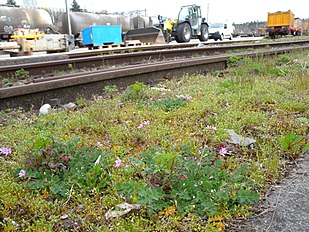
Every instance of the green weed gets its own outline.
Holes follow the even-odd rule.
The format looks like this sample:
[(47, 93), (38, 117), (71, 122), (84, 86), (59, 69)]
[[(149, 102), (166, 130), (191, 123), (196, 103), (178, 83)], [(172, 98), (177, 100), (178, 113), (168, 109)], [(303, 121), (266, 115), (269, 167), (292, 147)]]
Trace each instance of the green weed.
[(298, 70), (294, 71), (293, 76), (295, 80), (295, 86), (298, 90), (302, 91), (307, 90), (309, 90), (309, 67), (306, 63), (303, 65), (300, 64)]
[(135, 82), (137, 83), (131, 85), (127, 88), (123, 94), (123, 98), (126, 100), (135, 100), (142, 99), (143, 95), (145, 91), (146, 87), (143, 83), (139, 82)]
[(28, 77), (29, 76), (29, 72), (25, 70), (23, 69), (24, 68), (20, 69), (16, 71), (15, 72), (15, 76), (18, 77)]
[(73, 64), (69, 64), (71, 63), (67, 64), (68, 69), (71, 71), (75, 70), (74, 69), (74, 68)]
[(166, 99), (153, 101), (150, 101), (149, 104), (150, 108), (156, 109), (160, 109), (167, 112), (172, 111), (178, 109), (183, 106), (187, 104), (186, 100), (178, 98), (170, 98)]
[(305, 137), (307, 136), (298, 135), (294, 132), (289, 132), (291, 133), (286, 134), (280, 141), (281, 148), (284, 154), (285, 155), (292, 159), (298, 158), (300, 155), (304, 153), (309, 151), (309, 140)]
[[(219, 213), (242, 205), (251, 204), (259, 199), (259, 195), (252, 188), (252, 182), (245, 177), (248, 175), (248, 166), (244, 165), (234, 170), (227, 170), (223, 168), (223, 161), (218, 157), (216, 153), (212, 152), (206, 147), (199, 155), (195, 156), (191, 154), (187, 156), (161, 151), (157, 149), (152, 149), (142, 154), (142, 159), (130, 158), (131, 164), (136, 173), (142, 179), (124, 183), (119, 189), (124, 194), (125, 194), (128, 200), (142, 204), (147, 205), (150, 214), (157, 213), (171, 206), (180, 213), (195, 213), (201, 216), (206, 215), (213, 216)], [(189, 153), (188, 149), (185, 153)]]
[(277, 64), (279, 65), (283, 65), (288, 63), (292, 61), (294, 59), (292, 58), (291, 57), (291, 56), (287, 54), (279, 54), (277, 60)]
[(78, 139), (64, 143), (56, 142), (51, 139), (40, 144), (43, 145), (47, 142), (50, 145), (44, 146), (39, 146), (39, 149), (36, 149), (27, 156), (25, 162), (25, 166), (16, 170), (16, 174), (19, 173), (19, 177), (26, 181), (25, 185), (31, 189), (36, 190), (42, 193), (49, 194), (53, 197), (66, 197), (69, 193), (71, 188), (74, 189), (79, 189), (86, 192), (97, 191), (101, 192), (110, 184), (110, 178), (108, 171), (110, 167), (108, 154), (103, 154), (101, 150), (92, 148), (88, 149), (84, 147), (78, 148), (77, 145)]
[(233, 55), (235, 56), (230, 56), (227, 61), (228, 67), (235, 67), (240, 60), (241, 60), (240, 57)]
[(77, 106), (79, 107), (83, 107), (87, 106), (88, 102), (88, 100), (82, 97), (81, 97), (77, 99), (76, 102)]

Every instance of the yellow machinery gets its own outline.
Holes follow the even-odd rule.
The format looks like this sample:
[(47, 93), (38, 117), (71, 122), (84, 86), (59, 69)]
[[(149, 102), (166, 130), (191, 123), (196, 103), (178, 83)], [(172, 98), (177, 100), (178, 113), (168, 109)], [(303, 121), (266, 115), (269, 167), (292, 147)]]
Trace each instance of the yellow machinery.
[(288, 10), (289, 11), (282, 12), (280, 11), (272, 13), (268, 13), (267, 23), (267, 27), (266, 32), (268, 32), (271, 38), (275, 38), (280, 35), (300, 35), (301, 33), (301, 27), (294, 25), (294, 14), (292, 11)]
[(200, 6), (193, 4), (195, 5), (190, 5), (182, 6), (179, 13), (177, 20), (173, 20), (164, 18), (160, 15), (159, 18), (160, 24), (164, 34), (165, 34), (165, 39), (167, 43), (173, 38), (180, 43), (185, 42), (189, 42), (193, 38), (198, 39), (201, 41), (207, 41), (209, 37), (208, 25), (204, 18), (202, 18)]
[(164, 35), (165, 42), (171, 42), (172, 38), (172, 33), (173, 27), (176, 23), (177, 25), (177, 20), (173, 20), (169, 18), (167, 18), (163, 19), (162, 16), (159, 16), (160, 26)]
[[(5, 46), (3, 50), (10, 52), (12, 56), (17, 55), (30, 55), (34, 52), (45, 51), (48, 53), (63, 51), (68, 51), (74, 49), (74, 42), (72, 36), (67, 35), (63, 34), (46, 34), (36, 29), (15, 28), (12, 35), (10, 37), (10, 41), (5, 43), (14, 45), (13, 47)], [(18, 49), (17, 53), (14, 52), (13, 49)]]
[(294, 26), (294, 14), (289, 10), (290, 11), (283, 12), (279, 11), (274, 13), (268, 13), (268, 15), (267, 26), (270, 27), (287, 26)]

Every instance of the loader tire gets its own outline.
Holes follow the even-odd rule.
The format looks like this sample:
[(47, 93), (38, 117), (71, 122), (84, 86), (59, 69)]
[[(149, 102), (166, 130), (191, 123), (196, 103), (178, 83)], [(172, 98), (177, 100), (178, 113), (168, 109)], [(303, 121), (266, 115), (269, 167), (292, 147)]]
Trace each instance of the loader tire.
[(224, 38), (223, 32), (220, 36), (220, 40), (221, 42)]
[(209, 39), (209, 35), (208, 26), (206, 24), (202, 24), (201, 27), (201, 35), (199, 36), (199, 40), (202, 41), (207, 41)]
[(178, 43), (189, 42), (191, 38), (192, 31), (191, 30), (191, 26), (187, 23), (182, 23), (184, 24), (180, 24), (177, 29), (177, 36), (175, 38)]

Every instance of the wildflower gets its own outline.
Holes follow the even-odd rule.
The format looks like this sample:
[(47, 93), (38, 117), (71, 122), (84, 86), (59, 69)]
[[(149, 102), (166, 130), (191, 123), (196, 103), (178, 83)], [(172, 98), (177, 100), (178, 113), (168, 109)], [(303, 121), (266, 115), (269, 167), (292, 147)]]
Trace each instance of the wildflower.
[(206, 129), (211, 130), (216, 130), (218, 129), (214, 126), (207, 125), (206, 128)]
[(3, 147), (1, 148), (0, 149), (0, 154), (7, 155), (11, 154), (12, 152), (11, 153), (11, 148)]
[(98, 141), (97, 144), (98, 147), (101, 147), (103, 144), (102, 143)]
[(144, 125), (148, 125), (149, 123), (149, 121), (148, 120), (144, 120), (137, 128), (137, 129), (141, 129)]
[(18, 175), (19, 178), (24, 177), (26, 175), (26, 171), (23, 169), (21, 170), (20, 171)]
[(188, 178), (187, 175), (183, 174), (181, 176), (180, 174), (180, 179), (183, 180), (187, 179)]
[(69, 157), (64, 154), (61, 154), (60, 156), (62, 160), (67, 161), (69, 160)]
[(193, 98), (189, 95), (176, 95), (177, 98), (189, 101)]
[(221, 147), (219, 153), (221, 156), (225, 156), (228, 152), (228, 151), (225, 147)]
[(118, 168), (122, 165), (122, 160), (118, 157), (116, 161), (115, 162), (115, 167)]

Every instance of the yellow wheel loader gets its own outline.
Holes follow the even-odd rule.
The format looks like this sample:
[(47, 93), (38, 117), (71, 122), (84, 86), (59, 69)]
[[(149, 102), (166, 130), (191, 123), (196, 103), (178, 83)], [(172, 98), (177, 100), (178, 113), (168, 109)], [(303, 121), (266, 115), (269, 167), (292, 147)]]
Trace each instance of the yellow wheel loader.
[(198, 39), (201, 41), (207, 41), (209, 37), (208, 25), (204, 18), (202, 18), (200, 6), (193, 4), (195, 5), (190, 5), (182, 6), (179, 13), (177, 20), (163, 19), (160, 15), (159, 18), (161, 24), (161, 28), (165, 37), (165, 41), (168, 42), (173, 38), (179, 43), (188, 42), (192, 39)]

